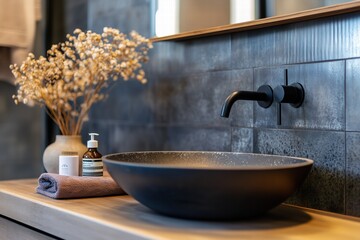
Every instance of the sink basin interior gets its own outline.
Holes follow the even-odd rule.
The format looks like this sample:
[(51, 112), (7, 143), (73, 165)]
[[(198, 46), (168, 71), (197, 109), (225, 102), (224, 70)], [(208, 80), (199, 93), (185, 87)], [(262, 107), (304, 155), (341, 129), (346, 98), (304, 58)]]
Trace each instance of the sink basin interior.
[(164, 152), (135, 152), (111, 154), (103, 157), (103, 161), (112, 177), (127, 193), (143, 204), (156, 212), (170, 216), (183, 218), (209, 220), (231, 220), (255, 217), (264, 213), (286, 200), (302, 183), (311, 169), (313, 161), (309, 159), (292, 157), (245, 153), (219, 152), (193, 152), (168, 151)]
[(310, 164), (312, 160), (301, 158), (296, 158), (281, 156), (261, 154), (238, 153), (224, 152), (196, 152), (172, 151), (170, 152), (165, 151), (161, 152), (133, 152), (109, 155), (105, 159), (122, 162), (124, 164), (153, 167), (172, 168), (217, 169), (240, 169), (279, 168), (284, 168), (293, 167)]

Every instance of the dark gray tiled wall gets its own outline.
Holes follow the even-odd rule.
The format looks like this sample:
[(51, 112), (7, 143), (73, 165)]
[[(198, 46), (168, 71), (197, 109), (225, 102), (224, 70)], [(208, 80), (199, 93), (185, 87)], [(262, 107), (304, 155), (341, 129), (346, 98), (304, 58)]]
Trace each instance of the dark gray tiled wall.
[(346, 77), (347, 75), (346, 82), (346, 131), (360, 131), (360, 111), (358, 110), (360, 106), (360, 83), (359, 79), (360, 67), (360, 59), (346, 60)]
[(299, 156), (309, 158), (314, 160), (314, 165), (312, 171), (301, 188), (288, 202), (293, 204), (340, 213), (344, 213), (344, 206), (345, 168), (346, 164), (345, 157), (345, 133), (336, 131), (301, 130), (279, 129), (255, 129), (254, 140), (254, 152), (291, 156)]
[[(338, 16), (237, 33), (173, 42), (163, 42), (155, 43), (151, 56), (151, 60), (145, 67), (149, 81), (145, 86), (134, 82), (118, 83), (112, 91), (108, 100), (97, 105), (91, 113), (90, 118), (84, 129), (84, 137), (87, 131), (100, 131), (100, 149), (104, 154), (123, 151), (158, 150), (204, 150), (254, 152), (286, 155), (312, 158), (315, 162), (314, 167), (303, 186), (287, 201), (297, 205), (356, 216), (360, 216), (360, 159), (360, 128), (358, 122), (360, 114), (359, 102), (360, 74), (360, 12)], [(261, 84), (269, 84), (273, 87), (284, 83), (284, 69), (288, 69), (288, 83), (301, 82), (306, 90), (305, 102), (300, 108), (296, 109), (282, 103), (282, 125), (276, 125), (276, 105), (264, 110), (254, 102), (238, 101), (234, 105), (228, 120), (219, 117), (221, 106), (227, 95), (236, 90), (256, 90)], [(127, 30), (135, 29), (146, 36), (151, 36), (151, 27), (145, 19), (150, 15), (145, 14), (133, 21), (123, 20), (122, 13), (127, 16), (136, 16), (139, 11), (151, 11), (150, 1), (96, 1), (88, 0), (89, 15), (88, 28), (99, 31), (104, 26), (112, 26)]]
[[(305, 92), (305, 97), (304, 102), (300, 108), (295, 108), (287, 104), (282, 104), (281, 111), (282, 109), (282, 128), (296, 128), (317, 129), (340, 130), (345, 130), (345, 61), (332, 61), (330, 62), (323, 62), (307, 64), (287, 65), (279, 67), (277, 66), (269, 68), (259, 68), (255, 69), (255, 77), (254, 82), (257, 87), (263, 84), (268, 84), (272, 86), (284, 85), (284, 70), (288, 69), (288, 84), (299, 83), (303, 85)], [(254, 113), (255, 121), (255, 126), (260, 127), (277, 127), (276, 116), (277, 107), (275, 103), (268, 109), (261, 109), (261, 107), (257, 106)]]
[(360, 138), (360, 132), (348, 132), (346, 135), (346, 153), (347, 157), (346, 174), (346, 178), (345, 201), (345, 206), (346, 214), (352, 215), (359, 216), (360, 203), (359, 199), (360, 193), (360, 150), (359, 146)]
[[(243, 87), (244, 89), (252, 90), (252, 70), (246, 69), (247, 70), (205, 72), (188, 74), (181, 77), (174, 77), (171, 79), (155, 79), (154, 100), (155, 98), (155, 112), (157, 123), (176, 125), (219, 126), (233, 125), (240, 126), (252, 126), (252, 113), (253, 104), (249, 102), (235, 103), (232, 114), (233, 119), (223, 119), (219, 118), (222, 103), (219, 99), (224, 100), (234, 90), (234, 86), (238, 88)], [(237, 118), (241, 120), (235, 122), (236, 116), (247, 116), (247, 118)]]
[(346, 214), (360, 216), (360, 143), (360, 119), (359, 102), (360, 78), (359, 80), (360, 72), (360, 59), (352, 59), (346, 61), (346, 130), (349, 132), (346, 132), (346, 158), (347, 162), (346, 169), (346, 187), (345, 192)]
[(42, 141), (40, 136), (42, 132), (42, 110), (38, 107), (30, 107), (22, 104), (16, 105), (13, 101), (12, 96), (16, 91), (16, 86), (0, 80), (0, 165), (0, 180), (38, 177), (41, 173), (43, 169), (42, 164)]
[(343, 15), (314, 20), (257, 30), (243, 32), (232, 34), (232, 52), (233, 68), (243, 68), (303, 63), (322, 61), (327, 61), (333, 59), (342, 59), (356, 57), (360, 57), (360, 45), (358, 40), (360, 37), (360, 20), (357, 13)]
[(231, 143), (231, 151), (236, 152), (241, 152), (252, 153), (253, 151), (253, 143), (254, 139), (253, 138), (253, 128), (243, 128), (235, 127), (237, 128), (232, 128)]
[(103, 27), (114, 27), (119, 29), (123, 32), (127, 33), (133, 30), (138, 32), (147, 37), (150, 37), (153, 25), (152, 8), (153, 8), (154, 1), (152, 0), (105, 0), (100, 1), (96, 0), (88, 0), (88, 25), (89, 29), (99, 32), (102, 31)]
[(223, 70), (231, 68), (231, 40), (230, 42), (231, 36), (229, 35), (221, 35), (201, 39), (201, 44), (199, 44), (199, 39), (191, 40), (183, 42), (184, 51), (185, 63), (184, 69), (186, 73), (190, 72), (199, 72), (211, 70)]

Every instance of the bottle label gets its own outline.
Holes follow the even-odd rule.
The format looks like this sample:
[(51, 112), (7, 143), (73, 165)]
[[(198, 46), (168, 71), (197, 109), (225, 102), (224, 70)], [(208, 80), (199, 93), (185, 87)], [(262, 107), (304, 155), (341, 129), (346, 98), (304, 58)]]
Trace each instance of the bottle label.
[(82, 176), (103, 176), (103, 163), (101, 158), (90, 158), (92, 159), (87, 158), (83, 158), (82, 163)]

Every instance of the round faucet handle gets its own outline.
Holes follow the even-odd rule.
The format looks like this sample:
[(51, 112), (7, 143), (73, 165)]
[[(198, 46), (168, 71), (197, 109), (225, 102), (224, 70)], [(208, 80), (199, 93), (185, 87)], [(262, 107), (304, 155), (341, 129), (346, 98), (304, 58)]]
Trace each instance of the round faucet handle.
[(274, 100), (279, 103), (290, 103), (290, 105), (296, 108), (300, 107), (303, 103), (305, 94), (303, 86), (299, 83), (295, 83), (288, 86), (283, 85), (277, 86), (274, 90)]
[(262, 99), (257, 101), (259, 106), (261, 106), (263, 108), (267, 108), (271, 106), (273, 102), (273, 92), (272, 88), (268, 85), (261, 85), (257, 90), (257, 92), (263, 94)]

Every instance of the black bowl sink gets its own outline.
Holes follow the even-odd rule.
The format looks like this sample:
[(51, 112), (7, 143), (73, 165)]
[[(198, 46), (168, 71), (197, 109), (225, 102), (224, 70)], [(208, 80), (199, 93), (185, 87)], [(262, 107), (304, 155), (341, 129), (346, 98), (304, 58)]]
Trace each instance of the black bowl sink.
[(283, 202), (302, 184), (313, 164), (312, 160), (303, 158), (258, 154), (223, 152), (180, 152), (163, 151), (159, 152), (133, 152), (112, 154), (103, 157), (103, 161), (113, 179), (130, 195), (144, 205), (156, 212), (170, 216), (184, 218), (210, 220), (233, 220), (258, 216)]

